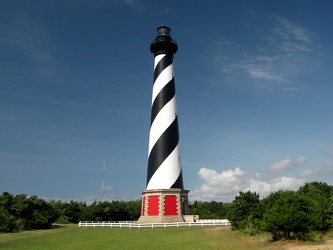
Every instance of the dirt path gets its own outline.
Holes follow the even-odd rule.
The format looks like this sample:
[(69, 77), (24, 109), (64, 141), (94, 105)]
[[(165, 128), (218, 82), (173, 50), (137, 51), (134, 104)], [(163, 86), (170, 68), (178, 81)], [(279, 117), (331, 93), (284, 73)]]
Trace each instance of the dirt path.
[(300, 246), (295, 246), (288, 249), (292, 250), (320, 250), (333, 249), (333, 240), (329, 240), (324, 243), (319, 245)]
[(266, 249), (271, 250), (333, 250), (333, 240), (328, 240), (321, 244), (308, 243), (302, 242), (278, 242), (274, 243), (268, 248)]

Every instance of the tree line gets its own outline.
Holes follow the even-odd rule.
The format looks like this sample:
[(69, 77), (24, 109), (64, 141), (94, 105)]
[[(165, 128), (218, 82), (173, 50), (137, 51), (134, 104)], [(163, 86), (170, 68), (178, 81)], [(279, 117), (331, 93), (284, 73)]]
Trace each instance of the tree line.
[(111, 202), (107, 201), (101, 202), (94, 201), (92, 204), (88, 205), (84, 202), (73, 201), (66, 202), (51, 200), (47, 202), (43, 199), (33, 196), (29, 197), (23, 193), (15, 196), (5, 191), (0, 197), (0, 232), (11, 232), (35, 229), (45, 229), (50, 228), (53, 223), (65, 224), (72, 223), (77, 223), (80, 221), (115, 221), (136, 220), (140, 217), (141, 207), (141, 200), (129, 201), (113, 201)]
[(263, 232), (269, 232), (272, 236), (273, 240), (288, 239), (310, 239), (315, 232), (325, 233), (333, 228), (333, 187), (325, 183), (317, 182), (307, 183), (301, 187), (297, 191), (283, 190), (273, 192), (267, 197), (261, 200), (259, 198), (259, 194), (250, 192), (239, 192), (239, 195), (235, 197), (229, 208), (227, 217), (231, 222), (233, 229), (246, 231), (252, 234)]
[(15, 196), (5, 191), (0, 197), (0, 232), (9, 232), (25, 230), (36, 229), (42, 229), (49, 228), (53, 222), (55, 222), (58, 217), (57, 211), (46, 201), (35, 196), (28, 197), (24, 194), (20, 194)]
[[(241, 230), (252, 235), (263, 232), (269, 232), (274, 240), (285, 239), (309, 239), (313, 232), (327, 232), (333, 228), (333, 186), (319, 182), (312, 182), (304, 185), (296, 191), (286, 190), (279, 190), (260, 200), (259, 193), (248, 191), (239, 193), (232, 202), (225, 203), (214, 201), (207, 202), (195, 201), (189, 204), (190, 214), (196, 214), (202, 219), (229, 219), (233, 230)], [(46, 201), (36, 196), (29, 197), (24, 194), (14, 196), (5, 191), (0, 197), (0, 232), (10, 232), (23, 230), (49, 228), (54, 223), (77, 223), (81, 221), (134, 221), (140, 217), (141, 209), (141, 200), (127, 201), (96, 201), (89, 205), (84, 202), (71, 201), (65, 202), (52, 200)]]

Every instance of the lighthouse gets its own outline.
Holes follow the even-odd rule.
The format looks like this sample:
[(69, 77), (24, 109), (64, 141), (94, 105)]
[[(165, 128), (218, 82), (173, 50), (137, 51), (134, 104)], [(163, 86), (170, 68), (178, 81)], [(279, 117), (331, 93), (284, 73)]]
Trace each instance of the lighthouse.
[(170, 34), (170, 28), (164, 25), (157, 28), (157, 35), (150, 45), (150, 50), (154, 56), (154, 76), (152, 94), (151, 115), (149, 139), (146, 189), (142, 191), (142, 203), (141, 216), (138, 223), (181, 222), (186, 220), (184, 216), (188, 214), (188, 195), (189, 191), (184, 189), (179, 140), (178, 116), (176, 102), (176, 94), (174, 73), (173, 58), (178, 49), (177, 43), (172, 38)]

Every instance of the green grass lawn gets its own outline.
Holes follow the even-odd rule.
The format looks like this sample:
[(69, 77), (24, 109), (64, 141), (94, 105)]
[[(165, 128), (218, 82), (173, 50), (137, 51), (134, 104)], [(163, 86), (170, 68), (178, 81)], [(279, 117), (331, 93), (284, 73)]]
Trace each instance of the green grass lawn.
[(242, 236), (237, 236), (236, 232), (231, 231), (229, 227), (198, 227), (166, 228), (146, 228), (142, 229), (126, 228), (80, 228), (75, 225), (67, 225), (47, 230), (25, 231), (25, 232), (6, 234), (0, 234), (0, 249), (60, 249), (64, 250), (73, 249), (152, 249), (160, 250), (161, 249), (250, 249), (263, 249), (267, 244), (267, 240), (264, 241), (254, 237)]
[[(170, 228), (145, 228), (141, 229), (129, 228), (84, 228), (80, 228), (76, 225), (66, 225), (47, 230), (26, 231), (17, 233), (0, 234), (0, 250), (21, 249), (27, 249), (36, 250), (40, 249), (47, 250), (58, 249), (56, 250), (85, 249), (128, 249), (161, 250), (166, 249), (170, 250), (177, 249), (222, 249), (227, 250), (231, 249), (240, 250), (257, 249), (255, 250), (269, 249), (271, 250), (290, 249), (294, 247), (301, 247), (295, 249), (333, 249), (333, 231), (326, 236), (326, 243), (311, 242), (289, 241), (270, 242), (270, 236), (266, 234), (251, 237), (235, 231), (231, 231), (230, 227), (192, 227)], [(324, 248), (318, 248), (320, 244)]]

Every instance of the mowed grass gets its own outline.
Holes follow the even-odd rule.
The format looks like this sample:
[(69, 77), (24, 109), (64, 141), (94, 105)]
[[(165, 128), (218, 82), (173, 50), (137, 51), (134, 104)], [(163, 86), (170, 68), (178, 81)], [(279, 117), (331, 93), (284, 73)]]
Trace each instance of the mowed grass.
[(146, 228), (142, 229), (126, 228), (80, 228), (76, 225), (64, 225), (48, 230), (39, 230), (16, 233), (0, 234), (0, 250), (20, 249), (27, 250), (36, 250), (40, 249), (47, 250), (57, 249), (57, 250), (86, 249), (143, 249), (147, 250), (152, 249), (161, 250), (165, 249), (169, 250), (180, 249), (223, 249), (227, 250), (231, 249), (244, 250), (255, 249), (284, 250), (288, 249), (301, 250), (333, 249), (333, 231), (325, 236), (325, 242), (280, 241), (278, 242), (270, 242), (270, 236), (266, 234), (258, 236), (249, 236), (235, 231), (231, 231), (231, 227), (192, 227), (170, 228)]
[(158, 250), (163, 249), (237, 249), (266, 249), (268, 243), (268, 239), (261, 239), (257, 237), (252, 237), (239, 235), (228, 227), (193, 227), (171, 228), (146, 228), (142, 229), (126, 228), (80, 228), (75, 225), (65, 225), (53, 229), (47, 230), (25, 231), (25, 232), (7, 234), (0, 234), (0, 249), (35, 249), (63, 249), (61, 250), (75, 249), (154, 249)]

